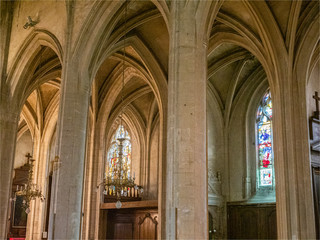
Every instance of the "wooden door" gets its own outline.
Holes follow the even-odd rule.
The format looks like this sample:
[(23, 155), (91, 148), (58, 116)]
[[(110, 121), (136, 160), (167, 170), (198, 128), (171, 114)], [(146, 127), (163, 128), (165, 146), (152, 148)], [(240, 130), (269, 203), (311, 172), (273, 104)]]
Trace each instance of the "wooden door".
[(138, 234), (138, 235), (137, 239), (157, 239), (157, 230), (158, 226), (157, 217), (157, 213), (145, 212), (141, 212), (136, 214), (139, 215), (138, 226), (138, 230), (137, 228)]
[(134, 214), (134, 210), (130, 209), (122, 209), (118, 210), (114, 209), (108, 211), (107, 220), (107, 239), (133, 239), (134, 233), (134, 220), (135, 222)]
[(158, 216), (157, 209), (147, 208), (149, 209), (116, 209), (108, 210), (107, 221), (107, 239), (157, 239), (158, 223), (157, 218)]

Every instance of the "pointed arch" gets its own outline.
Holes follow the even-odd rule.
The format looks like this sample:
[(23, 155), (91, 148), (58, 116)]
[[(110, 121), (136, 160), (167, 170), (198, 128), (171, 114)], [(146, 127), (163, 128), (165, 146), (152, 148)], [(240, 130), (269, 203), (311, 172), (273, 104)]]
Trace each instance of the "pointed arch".
[(10, 87), (10, 95), (14, 102), (14, 107), (21, 108), (29, 92), (29, 95), (32, 91), (25, 92), (26, 90), (31, 83), (34, 71), (37, 66), (38, 61), (40, 60), (38, 56), (41, 54), (42, 46), (48, 47), (54, 51), (59, 59), (59, 62), (56, 61), (52, 64), (47, 67), (51, 68), (57, 64), (62, 63), (63, 59), (63, 54), (62, 47), (58, 39), (55, 35), (48, 31), (43, 29), (33, 29), (21, 46), (13, 62), (12, 66), (9, 71), (8, 77), (6, 82)]
[[(105, 53), (101, 58), (97, 66), (100, 66), (104, 60), (124, 47), (131, 47), (136, 51), (143, 62), (144, 66), (134, 65), (140, 71), (141, 75), (145, 79), (152, 89), (155, 95), (158, 102), (160, 109), (163, 104), (164, 99), (166, 99), (167, 89), (167, 83), (166, 76), (163, 71), (157, 60), (150, 50), (146, 46), (138, 36), (134, 35), (126, 38), (126, 45), (124, 46), (122, 41), (119, 42), (112, 47), (109, 52)], [(95, 72), (99, 69), (97, 68)]]
[[(82, 74), (89, 75), (91, 80), (95, 77), (96, 71), (99, 67), (102, 59), (107, 58), (100, 55), (102, 54), (112, 55), (112, 51), (108, 48), (115, 45), (117, 40), (121, 39), (121, 34), (119, 33), (112, 37), (116, 25), (119, 21), (125, 8), (125, 2), (117, 1), (97, 1), (93, 7), (76, 42), (74, 57), (84, 59), (81, 63), (81, 69), (88, 72)], [(168, 21), (167, 15), (169, 10), (163, 2), (159, 0), (159, 4), (155, 4), (156, 1), (152, 1), (160, 12), (160, 16), (156, 12), (151, 14), (149, 13), (145, 13), (151, 18), (162, 16), (166, 24)], [(136, 27), (139, 22), (139, 16), (138, 18), (133, 20), (131, 27)], [(132, 4), (132, 1), (128, 1), (127, 4)], [(94, 28), (90, 27), (92, 26), (97, 26)], [(166, 26), (168, 28), (167, 23)]]

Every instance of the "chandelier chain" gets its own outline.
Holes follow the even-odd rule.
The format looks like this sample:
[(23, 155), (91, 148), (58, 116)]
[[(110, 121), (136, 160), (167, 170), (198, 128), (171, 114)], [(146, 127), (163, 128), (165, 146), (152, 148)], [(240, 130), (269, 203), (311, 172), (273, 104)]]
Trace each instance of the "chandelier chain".
[[(139, 196), (138, 192), (143, 193), (143, 188), (135, 183), (135, 175), (133, 178), (128, 172), (128, 166), (121, 166), (124, 164), (128, 164), (128, 156), (127, 156), (124, 148), (128, 145), (127, 141), (131, 138), (128, 138), (127, 133), (123, 125), (124, 103), (124, 97), (125, 75), (126, 53), (127, 22), (128, 14), (128, 0), (125, 0), (124, 5), (124, 11), (123, 15), (124, 19), (123, 22), (124, 26), (123, 39), (122, 67), (122, 78), (121, 99), (120, 122), (120, 133), (118, 137), (117, 135), (116, 141), (118, 148), (117, 152), (117, 156), (116, 167), (112, 169), (112, 173), (109, 172), (106, 176), (103, 183), (105, 187), (104, 194), (111, 197), (115, 196), (117, 200), (116, 205), (117, 208), (121, 208), (121, 204), (120, 200), (124, 197), (128, 197), (134, 198)], [(130, 196), (129, 195), (132, 190), (137, 192), (137, 196), (135, 193)]]

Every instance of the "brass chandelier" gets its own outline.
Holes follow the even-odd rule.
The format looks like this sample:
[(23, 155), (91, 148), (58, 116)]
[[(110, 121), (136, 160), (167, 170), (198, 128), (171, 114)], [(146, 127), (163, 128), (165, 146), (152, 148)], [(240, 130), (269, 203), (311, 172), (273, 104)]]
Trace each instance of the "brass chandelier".
[(122, 122), (123, 111), (124, 105), (123, 101), (124, 97), (125, 59), (126, 59), (125, 44), (127, 29), (127, 9), (128, 1), (126, 0), (124, 4), (125, 4), (124, 17), (124, 23), (123, 46), (122, 73), (122, 78), (121, 101), (121, 112), (119, 117), (120, 119), (120, 133), (116, 141), (118, 148), (118, 160), (116, 163), (116, 167), (112, 169), (112, 172), (108, 172), (105, 176), (104, 183), (105, 187), (104, 194), (106, 195), (110, 194), (115, 195), (117, 200), (116, 204), (116, 208), (121, 208), (122, 204), (120, 200), (121, 198), (130, 197), (130, 192), (135, 198), (135, 193), (132, 194), (132, 189), (137, 192), (141, 194), (143, 193), (143, 187), (139, 185), (135, 184), (135, 176), (132, 178), (128, 173), (128, 168), (123, 168), (123, 164), (125, 160), (125, 157), (123, 152), (124, 142), (129, 140), (129, 136), (126, 136)]
[[(129, 139), (121, 134), (116, 140), (118, 148), (118, 160), (115, 167), (112, 172), (108, 172), (104, 181), (105, 189), (104, 194), (106, 195), (110, 194), (111, 195), (115, 195), (117, 200), (116, 205), (117, 209), (122, 207), (121, 199), (128, 197), (130, 197), (130, 193), (132, 196), (132, 191), (138, 191), (141, 195), (143, 192), (143, 187), (139, 185), (135, 184), (135, 177), (132, 178), (128, 173), (128, 168), (123, 168), (123, 164), (125, 157), (123, 153), (123, 143)], [(121, 125), (119, 126), (122, 128), (124, 127)], [(120, 118), (121, 120), (121, 115)]]
[(23, 185), (25, 186), (20, 186), (20, 189), (18, 185), (17, 186), (16, 196), (23, 196), (23, 206), (25, 210), (25, 211), (28, 215), (30, 212), (30, 204), (31, 200), (34, 200), (39, 197), (42, 202), (45, 198), (42, 193), (37, 184), (33, 183), (33, 166), (34, 166), (33, 162), (35, 161), (30, 154), (29, 152), (26, 156), (28, 158), (27, 167), (29, 168), (28, 173), (28, 179), (27, 184)]

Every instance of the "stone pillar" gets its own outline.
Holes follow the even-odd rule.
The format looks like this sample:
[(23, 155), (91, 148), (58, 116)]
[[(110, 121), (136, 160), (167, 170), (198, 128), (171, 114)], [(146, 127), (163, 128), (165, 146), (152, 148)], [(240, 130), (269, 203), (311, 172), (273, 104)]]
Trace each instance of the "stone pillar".
[(64, 69), (64, 76), (62, 81), (61, 98), (58, 125), (58, 154), (60, 162), (58, 166), (58, 179), (56, 179), (56, 192), (54, 206), (53, 235), (53, 239), (80, 239), (81, 222), (82, 216), (81, 212), (84, 170), (84, 164), (86, 148), (86, 138), (87, 118), (89, 99), (89, 82), (79, 77), (79, 71), (75, 65), (71, 64)]
[(12, 176), (16, 140), (18, 120), (19, 118), (19, 111), (14, 111), (12, 102), (9, 101), (9, 92), (8, 85), (6, 85), (7, 75), (7, 65), (12, 23), (13, 11), (14, 2), (10, 1), (2, 1), (0, 4), (0, 92), (0, 164), (0, 239), (7, 239), (7, 223), (9, 200), (11, 192)]
[(272, 97), (274, 113), (273, 123), (275, 162), (276, 198), (278, 237), (280, 239), (315, 239), (315, 222), (313, 208), (313, 204), (312, 187), (310, 171), (310, 153), (308, 139), (308, 133), (306, 103), (305, 88), (298, 89), (297, 84), (287, 75), (283, 74), (279, 88), (273, 91)]
[(6, 239), (8, 218), (8, 209), (10, 201), (12, 180), (12, 176), (14, 159), (16, 140), (17, 133), (17, 129), (19, 117), (18, 111), (16, 112), (9, 111), (4, 105), (11, 106), (6, 100), (5, 102), (3, 95), (1, 95), (0, 114), (0, 177), (0, 239)]
[(208, 205), (206, 147), (206, 67), (207, 69), (206, 56), (207, 50), (203, 40), (204, 34), (202, 35), (196, 20), (197, 1), (172, 1), (170, 29), (169, 84), (168, 101), (168, 138), (167, 143), (166, 221), (166, 239), (208, 239)]

